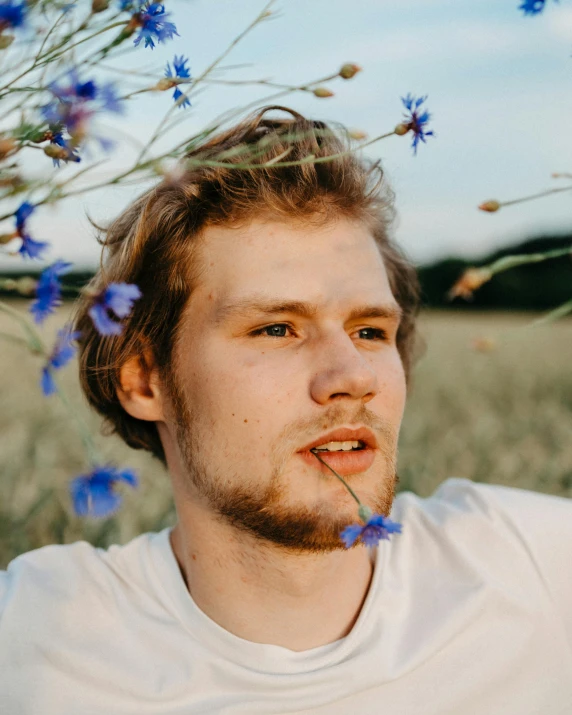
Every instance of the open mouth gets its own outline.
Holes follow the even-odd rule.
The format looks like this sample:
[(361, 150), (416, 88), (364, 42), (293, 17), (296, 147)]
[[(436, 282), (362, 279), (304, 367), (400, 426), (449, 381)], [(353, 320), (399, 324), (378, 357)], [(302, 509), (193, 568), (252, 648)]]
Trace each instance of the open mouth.
[(355, 441), (344, 441), (330, 442), (314, 447), (312, 451), (325, 452), (337, 452), (360, 451), (366, 448), (365, 443), (360, 440)]
[[(339, 475), (344, 476), (361, 473), (369, 469), (375, 461), (376, 450), (361, 442), (340, 442), (326, 443), (298, 453), (308, 466), (329, 477), (332, 476), (329, 467), (335, 470)], [(338, 445), (345, 445), (339, 449)]]

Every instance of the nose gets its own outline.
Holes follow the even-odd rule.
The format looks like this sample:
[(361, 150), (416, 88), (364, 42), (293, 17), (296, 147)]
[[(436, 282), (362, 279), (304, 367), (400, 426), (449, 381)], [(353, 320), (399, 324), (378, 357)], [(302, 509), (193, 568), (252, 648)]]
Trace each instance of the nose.
[(331, 335), (320, 342), (319, 347), (313, 357), (319, 368), (312, 378), (310, 389), (313, 400), (322, 405), (343, 399), (359, 400), (363, 403), (369, 402), (378, 392), (379, 388), (376, 374), (364, 355), (358, 350), (352, 340), (344, 331), (342, 335)]

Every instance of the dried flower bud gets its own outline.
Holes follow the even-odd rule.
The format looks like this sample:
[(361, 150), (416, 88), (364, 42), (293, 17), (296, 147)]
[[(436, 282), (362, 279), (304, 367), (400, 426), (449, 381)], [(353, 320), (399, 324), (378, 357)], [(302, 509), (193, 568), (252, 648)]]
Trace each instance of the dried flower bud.
[(6, 49), (7, 48), (11, 45), (15, 38), (13, 35), (6, 35), (2, 34), (1, 36), (0, 34), (0, 50)]
[(164, 77), (152, 88), (159, 91), (168, 90), (176, 86), (178, 83), (175, 78)]
[(327, 98), (333, 96), (335, 94), (328, 89), (323, 87), (320, 87), (313, 90), (313, 94), (317, 97), (322, 98)]
[(16, 141), (13, 137), (0, 137), (0, 160), (4, 159), (16, 149), (18, 145)]
[(473, 292), (479, 288), (485, 283), (491, 279), (493, 275), (489, 268), (468, 268), (462, 275), (457, 282), (453, 285), (448, 294), (449, 299), (460, 297), (471, 300)]
[(69, 158), (69, 150), (59, 145), (55, 144), (50, 144), (43, 148), (45, 154), (53, 159), (60, 160), (64, 160)]
[(37, 280), (33, 278), (28, 276), (24, 276), (14, 281), (15, 285), (14, 288), (20, 295), (27, 296), (33, 295), (35, 294), (38, 282)]
[(6, 244), (10, 242), (12, 240), (17, 237), (18, 234), (15, 232), (10, 233), (0, 234), (0, 244)]
[(105, 11), (109, 6), (110, 0), (92, 0), (92, 13), (96, 14), (97, 13)]
[(354, 77), (358, 72), (362, 71), (362, 68), (356, 64), (350, 63), (345, 63), (341, 68), (339, 72), (339, 76), (345, 79), (350, 79)]
[(8, 175), (0, 176), (0, 188), (11, 187), (15, 189), (25, 186), (25, 183), (21, 176), (17, 174)]
[(495, 212), (500, 209), (501, 205), (497, 200), (488, 200), (479, 205), (479, 209), (486, 212)]
[(354, 140), (359, 141), (367, 139), (368, 135), (364, 132), (361, 130), (350, 130), (348, 133), (349, 137)]
[(397, 136), (402, 136), (408, 133), (410, 129), (410, 126), (406, 124), (400, 123), (395, 127), (394, 132)]

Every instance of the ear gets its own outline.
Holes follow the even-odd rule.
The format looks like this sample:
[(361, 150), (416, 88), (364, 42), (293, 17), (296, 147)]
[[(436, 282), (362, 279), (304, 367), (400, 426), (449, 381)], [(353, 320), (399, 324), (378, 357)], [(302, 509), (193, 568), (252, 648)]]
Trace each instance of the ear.
[(120, 387), (117, 391), (119, 402), (128, 414), (137, 419), (148, 421), (164, 421), (163, 404), (163, 396), (158, 375), (158, 371), (155, 366), (150, 351), (146, 351), (141, 355), (137, 355), (130, 358), (124, 363), (120, 370)]

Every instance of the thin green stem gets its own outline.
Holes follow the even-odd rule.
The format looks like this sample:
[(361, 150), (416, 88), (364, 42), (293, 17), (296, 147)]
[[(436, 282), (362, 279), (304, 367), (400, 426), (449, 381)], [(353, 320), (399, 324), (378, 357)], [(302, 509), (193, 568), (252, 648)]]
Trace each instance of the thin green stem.
[(311, 453), (325, 466), (340, 480), (360, 507), (363, 506), (360, 500), (357, 496), (353, 490), (341, 476), (329, 465), (318, 455), (317, 450), (311, 449)]
[(27, 343), (30, 350), (36, 354), (47, 356), (47, 351), (39, 335), (29, 323), (27, 319), (16, 310), (4, 302), (0, 300), (0, 311), (6, 313), (16, 320), (28, 337), (28, 341)]
[(545, 324), (549, 324), (560, 318), (572, 313), (572, 299), (571, 299), (537, 319), (531, 322), (527, 327), (534, 327)]
[(531, 195), (508, 201), (503, 202), (499, 202), (501, 207), (509, 206), (547, 196), (547, 195), (569, 191), (572, 191), (572, 186), (566, 186), (547, 190)]
[[(192, 86), (195, 87), (203, 81), (245, 36), (258, 24), (268, 16), (269, 8), (274, 4), (275, 0), (270, 0), (259, 14), (230, 44), (219, 57), (218, 57), (193, 81)], [(139, 163), (154, 144), (160, 135), (165, 125), (176, 109), (178, 109), (177, 105), (173, 104), (156, 129), (146, 147), (142, 150), (137, 158), (136, 163)], [(187, 98), (187, 93), (182, 94)]]
[(77, 430), (87, 452), (88, 460), (93, 467), (102, 464), (102, 460), (93, 440), (89, 429), (84, 421), (77, 412), (70, 402), (68, 397), (59, 384), (54, 380), (57, 389), (57, 393), (62, 403), (72, 418), (72, 420), (76, 426)]
[(572, 245), (563, 249), (556, 249), (540, 253), (506, 256), (497, 260), (488, 266), (484, 266), (483, 269), (490, 271), (491, 275), (506, 271), (512, 268), (528, 264), (541, 262), (547, 260), (568, 255), (572, 255)]

